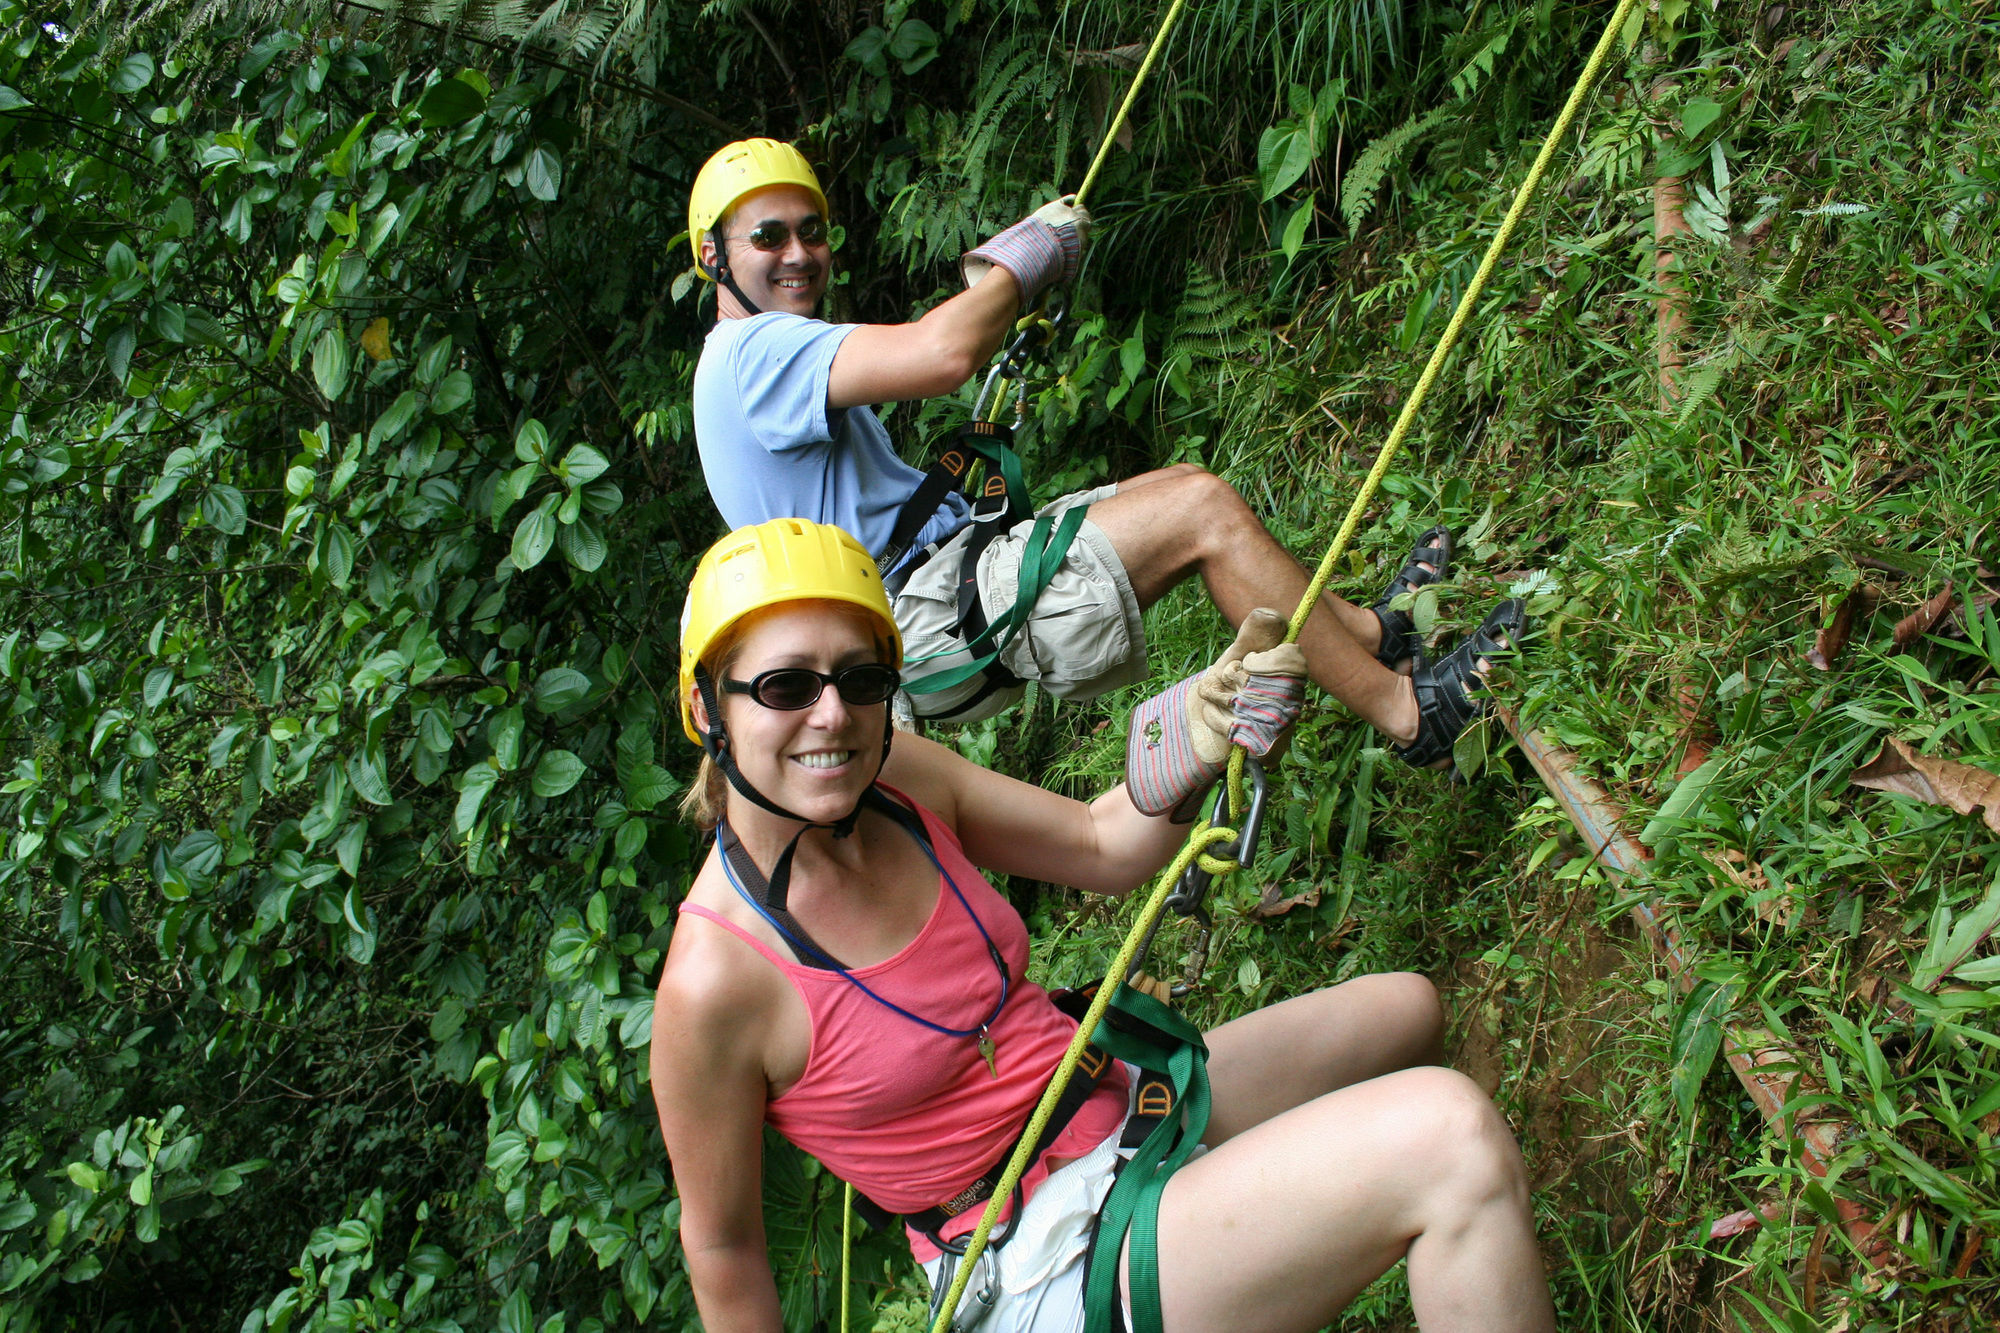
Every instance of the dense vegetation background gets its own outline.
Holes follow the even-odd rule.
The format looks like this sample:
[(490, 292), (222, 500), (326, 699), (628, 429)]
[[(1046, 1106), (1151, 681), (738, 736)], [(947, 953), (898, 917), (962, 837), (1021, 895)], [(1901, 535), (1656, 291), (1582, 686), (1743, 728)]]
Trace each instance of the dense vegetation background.
[[(729, 137), (796, 137), (822, 165), (842, 225), (840, 315), (894, 320), (945, 294), (960, 249), (1078, 178), (1158, 14), (1137, 3), (419, 0), (0, 2), (0, 1231), (0, 1329), (598, 1329), (694, 1326), (644, 1068), (652, 982), (696, 849), (670, 809), (691, 757), (673, 724), (674, 621), (691, 558), (719, 531), (691, 448), (687, 387), (706, 317), (681, 234), (692, 170)], [(1566, 1326), (1976, 1329), (1999, 1313), (1995, 920), (1996, 819), (1974, 776), (1937, 770), (1971, 813), (1849, 786), (1887, 736), (1934, 760), (2000, 762), (1996, 583), (1997, 15), (1985, 0), (1843, 0), (1811, 7), (1656, 0), (1630, 38), (1372, 514), (1346, 590), (1366, 601), (1435, 515), (1458, 525), (1465, 572), (1420, 613), (1447, 633), (1503, 591), (1531, 596), (1543, 634), (1508, 686), (1531, 720), (1654, 825), (1652, 882), (1701, 971), (1684, 996), (1621, 924), (1633, 885), (1611, 882), (1506, 744), (1470, 791), (1373, 763), (1372, 740), (1332, 709), (1304, 729), (1263, 865), (1231, 887), (1196, 1014), (1207, 1021), (1364, 969), (1420, 967), (1451, 992), (1460, 1063), (1499, 1091), (1529, 1150)], [(1213, 0), (1195, 8), (1093, 201), (1100, 225), (1063, 340), (1026, 408), (1030, 462), (1045, 493), (1183, 458), (1223, 471), (1308, 559), (1323, 545), (1608, 8), (1536, 1)], [(767, 1161), (770, 1237), (791, 1328), (837, 1323), (838, 1185), (775, 1140)], [(956, 738), (971, 755), (1083, 794), (1117, 776), (1124, 699), (1057, 711), (1041, 700)], [(1766, 1027), (1800, 1113), (1843, 1124), (1835, 1172), (1810, 1179), (1715, 1058), (1741, 1021)], [(1050, 981), (1090, 975), (1120, 929), (1104, 906), (1018, 884)], [(859, 1327), (916, 1328), (923, 1300), (896, 1242), (866, 1239), (857, 1261)], [(1222, 630), (1195, 593), (1153, 613), (1160, 677), (1204, 659)], [(913, 457), (965, 408), (941, 402), (891, 414)], [(1354, 1325), (1408, 1324), (1394, 1273), (1349, 1312)], [(1834, 1222), (1879, 1220), (1871, 1257)]]

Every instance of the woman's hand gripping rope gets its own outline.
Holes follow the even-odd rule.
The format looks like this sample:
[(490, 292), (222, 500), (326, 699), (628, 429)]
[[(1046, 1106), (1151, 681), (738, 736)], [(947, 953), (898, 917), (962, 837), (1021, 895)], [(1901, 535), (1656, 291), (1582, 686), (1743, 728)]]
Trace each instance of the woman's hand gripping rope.
[(1201, 797), (1221, 774), (1233, 747), (1264, 760), (1281, 746), (1303, 703), (1306, 660), (1296, 644), (1285, 641), (1287, 622), (1278, 612), (1259, 607), (1247, 616), (1235, 639), (1213, 666), (1142, 703), (1133, 713), (1128, 734), (1127, 783), (1134, 806), (1147, 815), (1171, 814), (1177, 823), (1191, 820)]

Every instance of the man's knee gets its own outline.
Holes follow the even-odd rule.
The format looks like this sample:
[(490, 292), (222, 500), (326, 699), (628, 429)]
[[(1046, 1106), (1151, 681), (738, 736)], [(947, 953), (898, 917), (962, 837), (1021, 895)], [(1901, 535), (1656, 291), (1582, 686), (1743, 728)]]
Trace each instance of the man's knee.
[(1215, 474), (1197, 465), (1183, 463), (1161, 471), (1157, 499), (1162, 509), (1171, 509), (1176, 515), (1200, 525), (1193, 531), (1199, 535), (1217, 536), (1258, 522), (1246, 503), (1232, 485)]

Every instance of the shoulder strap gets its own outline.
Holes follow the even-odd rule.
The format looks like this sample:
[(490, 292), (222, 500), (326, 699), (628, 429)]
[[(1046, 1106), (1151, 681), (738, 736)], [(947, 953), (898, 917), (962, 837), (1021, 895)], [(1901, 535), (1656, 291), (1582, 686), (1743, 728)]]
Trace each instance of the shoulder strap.
[[(773, 895), (771, 883), (750, 856), (725, 819), (717, 827), (718, 844), (734, 871), (740, 885), (752, 902), (781, 933), (801, 965), (828, 971), (844, 970), (844, 964), (816, 941), (785, 905), (782, 894)], [(797, 840), (796, 835), (782, 855), (776, 869), (782, 875), (781, 884), (788, 881), (791, 860)]]
[[(786, 846), (768, 879), (724, 818), (716, 828), (718, 843), (747, 896), (784, 936), (802, 965), (832, 971), (850, 970), (813, 937), (788, 909), (789, 880), (794, 852), (804, 828)], [(890, 798), (873, 784), (861, 797), (861, 808), (874, 810), (889, 818), (927, 849), (931, 849), (931, 840), (919, 812)]]
[(1003, 529), (1032, 515), (1032, 507), (1019, 456), (1011, 449), (1011, 430), (998, 422), (973, 421), (957, 429), (953, 442), (938, 454), (914, 493), (901, 505), (889, 542), (876, 557), (877, 568), (886, 575), (908, 552), (949, 491), (962, 487), (976, 459), (987, 461), (987, 474), (978, 501), (997, 501)]

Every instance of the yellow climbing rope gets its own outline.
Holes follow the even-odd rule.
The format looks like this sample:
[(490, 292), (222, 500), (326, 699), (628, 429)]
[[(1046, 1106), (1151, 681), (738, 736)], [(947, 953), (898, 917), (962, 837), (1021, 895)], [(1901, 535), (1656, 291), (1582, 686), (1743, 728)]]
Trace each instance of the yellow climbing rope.
[(1184, 0), (1174, 0), (1162, 20), (1153, 40), (1111, 122), (1106, 128), (1103, 138), (1082, 182), (1074, 196), (1075, 206), (1083, 207), (1110, 152), (1125, 124), (1139, 92), (1147, 81), (1184, 7)]
[[(1290, 620), (1287, 641), (1296, 641), (1417, 415), (1519, 221), (1606, 62), (1638, 0), (1620, 0), (1520, 187), (1418, 380)], [(1239, 867), (1207, 855), (1207, 847), (1236, 837), (1233, 830), (1198, 820), (1183, 848), (1164, 870), (1128, 934), (1024, 1131), (965, 1250), (930, 1333), (945, 1333), (1000, 1212), (1026, 1170), (1034, 1148), (1115, 991), (1131, 967), (1140, 940), (1146, 937), (1187, 865), (1199, 858), (1204, 868), (1221, 875)], [(1148, 76), (1184, 3), (1174, 1), (1075, 198), (1083, 203), (1140, 87)], [(1231, 811), (1239, 811), (1244, 754), (1230, 754)]]

